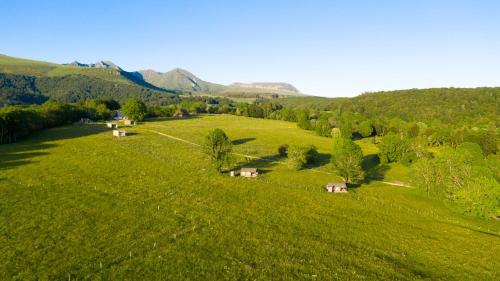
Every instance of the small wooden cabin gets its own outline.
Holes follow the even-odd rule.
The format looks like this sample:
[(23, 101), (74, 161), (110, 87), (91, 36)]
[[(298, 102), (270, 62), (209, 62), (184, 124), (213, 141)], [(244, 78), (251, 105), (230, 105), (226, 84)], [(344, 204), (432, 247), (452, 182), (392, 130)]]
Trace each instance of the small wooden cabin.
[(190, 116), (188, 111), (185, 109), (181, 108), (181, 109), (176, 110), (174, 114), (173, 115), (174, 118), (188, 118)]
[(256, 168), (242, 168), (240, 172), (240, 176), (245, 177), (256, 177), (258, 176), (258, 172)]
[(344, 193), (348, 191), (347, 186), (345, 183), (333, 182), (331, 182), (327, 184), (326, 187), (327, 192), (340, 193)]
[(126, 136), (126, 132), (125, 131), (117, 130), (113, 130), (113, 136), (120, 137), (124, 137)]
[(113, 123), (109, 122), (105, 124), (108, 126), (106, 127), (114, 129), (118, 128), (118, 124), (117, 123)]
[(136, 122), (132, 120), (126, 119), (124, 119), (124, 125), (129, 126), (136, 125)]

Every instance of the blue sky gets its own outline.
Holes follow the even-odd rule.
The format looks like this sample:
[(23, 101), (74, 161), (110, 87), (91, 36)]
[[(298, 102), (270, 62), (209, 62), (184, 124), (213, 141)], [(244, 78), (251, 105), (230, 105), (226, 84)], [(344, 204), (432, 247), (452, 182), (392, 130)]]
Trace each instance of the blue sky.
[(368, 1), (356, 0), (348, 1), (131, 1), (16, 1), (0, 1), (0, 53), (15, 56), (57, 62), (111, 60), (127, 70), (152, 69), (163, 72), (176, 67), (185, 68), (205, 80), (218, 83), (276, 81), (290, 82), (305, 93), (325, 96), (354, 96), (366, 91), (449, 86), (461, 87), (500, 86), (500, 1), (448, 1), (444, 0)]

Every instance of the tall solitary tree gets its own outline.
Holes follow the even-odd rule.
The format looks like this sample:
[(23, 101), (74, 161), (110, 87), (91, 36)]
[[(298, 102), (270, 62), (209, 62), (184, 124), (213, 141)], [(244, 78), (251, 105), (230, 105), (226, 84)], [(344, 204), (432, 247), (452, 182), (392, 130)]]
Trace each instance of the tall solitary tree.
[(232, 149), (232, 143), (223, 130), (217, 128), (213, 130), (206, 136), (204, 145), (203, 146), (204, 151), (209, 157), (215, 169), (220, 172), (225, 168), (230, 168), (232, 161), (231, 153)]
[(343, 178), (344, 182), (349, 183), (354, 183), (358, 182), (364, 178), (364, 173), (361, 166), (361, 163), (363, 159), (363, 154), (360, 146), (353, 142), (351, 139), (339, 136), (334, 138), (333, 151), (331, 161), (333, 168), (339, 176)]
[(137, 98), (132, 98), (134, 99), (130, 99), (127, 103), (122, 106), (121, 110), (122, 112), (128, 119), (136, 121), (143, 121), (147, 113), (147, 108), (145, 104), (139, 99)]

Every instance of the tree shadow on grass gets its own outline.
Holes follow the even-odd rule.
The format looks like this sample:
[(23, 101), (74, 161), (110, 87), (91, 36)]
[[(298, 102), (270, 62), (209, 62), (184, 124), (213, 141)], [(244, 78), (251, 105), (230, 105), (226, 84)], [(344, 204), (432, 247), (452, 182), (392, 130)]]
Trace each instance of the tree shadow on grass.
[(363, 157), (362, 165), (361, 166), (365, 173), (365, 177), (363, 181), (364, 185), (369, 183), (373, 180), (383, 180), (386, 173), (389, 169), (389, 165), (381, 165), (380, 162), (379, 158), (377, 154), (368, 154)]
[(253, 138), (254, 137), (250, 138), (244, 138), (233, 140), (232, 143), (234, 145), (238, 145), (243, 144), (254, 140), (257, 138)]
[(445, 222), (443, 221), (442, 223), (461, 228), (476, 232), (487, 235), (500, 238), (500, 235), (497, 234), (489, 231), (482, 230), (475, 228), (467, 226), (462, 225), (457, 223), (449, 222)]
[(238, 162), (238, 164), (232, 169), (235, 170), (239, 170), (242, 168), (257, 168), (260, 174), (264, 174), (270, 172), (270, 168), (278, 164), (277, 162), (281, 161), (285, 158), (284, 157), (278, 154), (274, 154), (274, 155), (265, 156), (258, 159), (248, 158), (246, 158), (242, 161)]
[(76, 123), (72, 125), (57, 127), (36, 132), (30, 136), (29, 136), (24, 139), (28, 142), (32, 141), (47, 142), (59, 140), (77, 138), (86, 136), (96, 134), (102, 133), (107, 131), (111, 134), (113, 129), (107, 128), (105, 124), (101, 123), (81, 124)]
[(348, 188), (348, 190), (354, 190), (361, 187), (362, 183), (347, 183), (346, 185)]
[(139, 134), (136, 132), (130, 131), (126, 131), (126, 135), (127, 137), (130, 136), (134, 136)]
[(39, 151), (51, 148), (57, 146), (54, 144), (36, 144), (32, 145), (24, 145), (18, 146), (14, 149), (10, 149), (13, 145), (10, 145), (9, 150), (0, 152), (0, 171), (10, 169), (27, 164), (35, 162), (30, 159), (40, 156), (46, 155), (49, 153), (45, 151)]
[(50, 142), (54, 141), (82, 137), (107, 131), (111, 133), (110, 129), (106, 128), (105, 124), (75, 124), (72, 125), (57, 127), (45, 130), (38, 131), (22, 139), (15, 143), (0, 145), (0, 170), (5, 170), (36, 162), (31, 159), (41, 156), (49, 154), (50, 149), (58, 145)]
[(187, 117), (164, 117), (152, 117), (148, 118), (141, 122), (138, 122), (138, 124), (146, 124), (150, 122), (169, 121), (176, 121), (194, 119), (199, 119), (202, 117), (198, 115), (191, 115)]
[(305, 166), (305, 169), (311, 169), (316, 168), (329, 164), (331, 160), (331, 155), (326, 153), (319, 153), (316, 158), (314, 162), (310, 163)]

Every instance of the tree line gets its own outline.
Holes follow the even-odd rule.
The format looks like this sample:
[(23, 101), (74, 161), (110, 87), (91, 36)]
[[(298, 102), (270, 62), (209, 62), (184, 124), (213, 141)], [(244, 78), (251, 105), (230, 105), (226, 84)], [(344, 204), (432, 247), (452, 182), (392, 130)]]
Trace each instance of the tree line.
[(19, 106), (8, 106), (0, 108), (0, 144), (13, 143), (19, 139), (27, 136), (33, 132), (39, 130), (73, 123), (78, 121), (83, 118), (88, 118), (94, 120), (108, 120), (114, 116), (114, 111), (119, 105), (115, 100), (89, 100), (74, 105), (62, 103), (48, 102), (41, 105)]
[[(426, 122), (382, 115), (374, 116), (365, 113), (339, 110), (331, 111), (285, 107), (278, 100), (268, 99), (258, 99), (252, 103), (237, 103), (228, 99), (205, 97), (183, 97), (168, 105), (147, 106), (140, 98), (134, 98), (120, 106), (119, 102), (111, 99), (105, 100), (89, 100), (71, 104), (48, 102), (38, 106), (8, 106), (0, 109), (0, 143), (11, 143), (35, 130), (71, 123), (83, 118), (89, 118), (93, 120), (108, 120), (118, 108), (129, 118), (138, 121), (148, 117), (170, 117), (179, 112), (193, 114), (208, 113), (231, 114), (250, 117), (282, 120), (296, 123), (299, 128), (312, 131), (321, 136), (332, 138), (331, 168), (348, 183), (355, 183), (364, 179), (364, 172), (361, 166), (363, 155), (360, 148), (353, 140), (369, 137), (379, 147), (378, 160), (381, 165), (400, 163), (411, 168), (414, 185), (422, 190), (429, 196), (440, 198), (452, 203), (454, 207), (471, 214), (485, 216), (500, 216), (499, 197), (499, 141), (495, 118), (473, 123), (459, 122), (451, 124), (435, 119), (430, 122)], [(283, 145), (277, 150), (286, 160), (289, 167), (294, 170), (299, 170), (316, 161), (318, 154), (314, 146), (291, 146)], [(230, 142), (224, 132), (217, 131), (207, 138), (207, 143), (214, 145), (212, 158), (218, 171), (230, 166), (232, 158), (226, 156), (230, 155), (231, 147)], [(439, 147), (442, 153), (434, 154), (430, 152), (430, 147)]]

